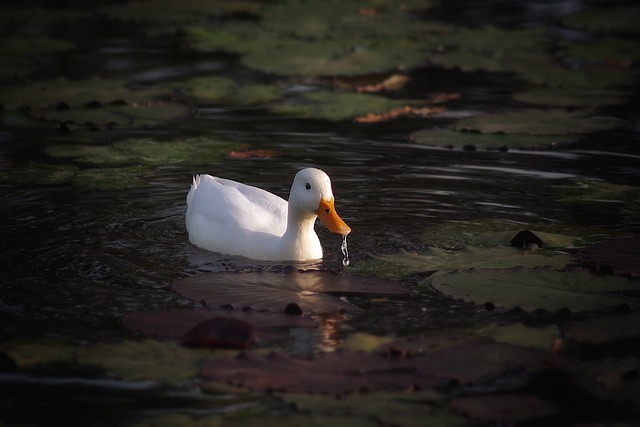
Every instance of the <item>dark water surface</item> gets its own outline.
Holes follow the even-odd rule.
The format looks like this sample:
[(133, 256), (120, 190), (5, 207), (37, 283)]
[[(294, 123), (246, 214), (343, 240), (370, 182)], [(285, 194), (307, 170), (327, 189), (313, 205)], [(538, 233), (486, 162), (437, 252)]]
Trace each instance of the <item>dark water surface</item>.
[[(402, 119), (368, 126), (349, 122), (332, 123), (275, 116), (258, 107), (203, 106), (194, 118), (150, 130), (105, 133), (104, 138), (111, 141), (127, 136), (174, 137), (202, 135), (246, 143), (249, 148), (276, 150), (279, 156), (266, 159), (227, 159), (212, 165), (186, 162), (164, 166), (145, 176), (148, 186), (115, 191), (87, 189), (65, 185), (1, 185), (0, 190), (1, 289), (0, 298), (0, 340), (34, 337), (67, 338), (82, 342), (106, 341), (136, 336), (121, 325), (121, 316), (136, 311), (192, 307), (193, 303), (170, 290), (173, 280), (204, 271), (266, 268), (281, 269), (283, 264), (258, 262), (201, 251), (189, 245), (184, 227), (185, 199), (193, 174), (208, 173), (252, 184), (286, 197), (293, 176), (300, 167), (315, 166), (324, 169), (332, 178), (337, 210), (353, 230), (347, 241), (353, 268), (369, 256), (423, 249), (430, 245), (420, 237), (427, 228), (452, 221), (465, 223), (488, 219), (527, 224), (566, 224), (600, 227), (613, 234), (640, 233), (640, 219), (612, 203), (593, 208), (559, 203), (555, 186), (586, 178), (627, 185), (640, 184), (640, 132), (632, 127), (591, 135), (578, 144), (555, 150), (466, 151), (422, 146), (409, 141), (408, 134), (425, 126), (423, 119)], [(43, 73), (77, 78), (97, 75), (148, 83), (216, 70), (244, 73), (233, 57), (188, 53), (158, 39), (142, 45), (122, 28), (85, 29), (99, 39), (82, 38), (81, 48), (60, 58), (50, 58), (51, 66)], [(507, 321), (518, 314), (490, 311), (429, 293), (391, 300), (387, 305), (358, 299), (364, 312), (339, 326), (337, 338), (356, 332), (397, 335)], [(508, 107), (517, 82), (490, 74), (426, 69), (412, 71), (412, 83), (395, 96), (405, 97), (417, 92), (458, 91), (462, 98), (447, 109), (462, 114)], [(467, 8), (469, 2), (447, 2), (428, 16), (458, 23), (480, 22), (518, 26), (535, 25), (582, 7), (582, 2), (517, 2), (513, 3), (497, 1)], [(36, 385), (50, 401), (60, 388), (75, 390), (65, 404), (78, 403), (84, 390), (97, 401), (106, 399), (104, 408), (111, 408), (110, 397), (142, 390), (152, 404), (132, 397), (131, 406), (152, 410), (165, 398), (152, 385), (85, 381), (73, 385), (44, 381)], [(25, 161), (48, 159), (43, 151), (51, 135), (45, 132), (1, 130), (0, 169)], [(341, 269), (340, 238), (317, 226), (325, 252), (325, 259), (314, 267)], [(1, 382), (15, 385), (19, 397), (33, 392), (28, 379), (2, 377)], [(428, 126), (445, 125), (453, 120), (446, 117), (429, 120)], [(309, 351), (327, 346), (320, 338), (307, 344)], [(633, 104), (611, 112), (632, 115)], [(420, 281), (420, 276), (404, 279), (412, 286)], [(103, 413), (101, 406), (92, 403), (89, 410)], [(180, 395), (167, 405), (182, 406)]]

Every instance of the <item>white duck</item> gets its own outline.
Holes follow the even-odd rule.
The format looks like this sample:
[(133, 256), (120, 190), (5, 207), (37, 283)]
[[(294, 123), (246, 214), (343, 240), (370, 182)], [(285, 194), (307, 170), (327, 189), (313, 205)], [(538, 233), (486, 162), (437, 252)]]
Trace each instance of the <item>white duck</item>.
[(341, 219), (335, 210), (330, 178), (321, 169), (307, 168), (299, 171), (293, 181), (288, 202), (276, 195), (261, 189), (230, 180), (206, 175), (195, 176), (187, 198), (186, 226), (191, 244), (207, 250), (261, 260), (286, 261), (302, 261), (322, 258), (322, 247), (313, 226), (318, 216), (331, 232), (345, 236), (351, 232), (351, 228)]

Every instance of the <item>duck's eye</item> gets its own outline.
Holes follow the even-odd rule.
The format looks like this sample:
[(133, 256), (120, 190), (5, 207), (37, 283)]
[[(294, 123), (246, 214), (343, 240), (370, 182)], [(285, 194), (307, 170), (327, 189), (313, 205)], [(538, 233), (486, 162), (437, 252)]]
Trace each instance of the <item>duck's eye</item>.
[(305, 186), (306, 189), (309, 190), (311, 189), (311, 187), (310, 183), (306, 183)]

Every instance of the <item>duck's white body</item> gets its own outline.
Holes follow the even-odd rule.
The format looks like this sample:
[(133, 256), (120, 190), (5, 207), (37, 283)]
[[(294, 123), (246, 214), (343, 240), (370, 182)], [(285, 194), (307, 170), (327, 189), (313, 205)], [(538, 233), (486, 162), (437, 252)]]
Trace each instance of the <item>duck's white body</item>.
[(276, 195), (261, 189), (230, 180), (206, 175), (195, 176), (187, 198), (186, 226), (191, 243), (203, 249), (233, 255), (239, 255), (258, 260), (283, 260), (302, 261), (322, 258), (322, 247), (313, 226), (318, 215), (332, 232), (345, 235), (351, 231), (335, 211), (330, 179), (322, 170), (309, 168), (296, 173), (288, 202)]

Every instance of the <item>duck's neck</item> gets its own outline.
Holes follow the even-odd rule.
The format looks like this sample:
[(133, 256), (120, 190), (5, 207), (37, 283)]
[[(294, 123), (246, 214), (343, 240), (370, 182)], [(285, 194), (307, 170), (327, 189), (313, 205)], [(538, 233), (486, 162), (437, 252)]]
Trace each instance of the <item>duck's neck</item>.
[(317, 215), (303, 211), (290, 205), (287, 217), (287, 228), (283, 236), (283, 241), (291, 248), (294, 259), (303, 258), (322, 258), (322, 251), (318, 237), (315, 232), (314, 227)]

